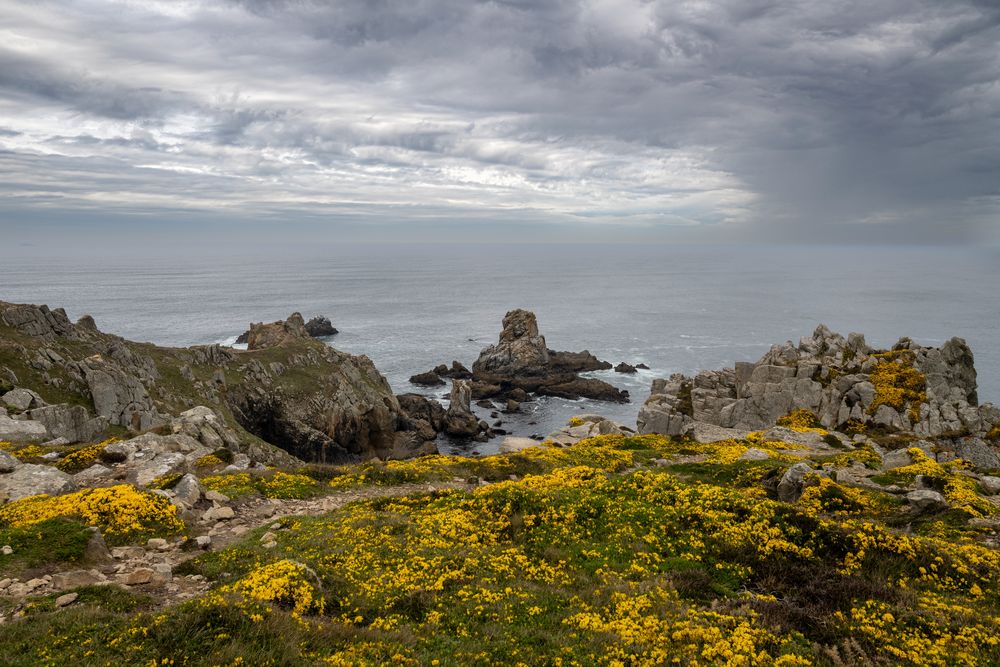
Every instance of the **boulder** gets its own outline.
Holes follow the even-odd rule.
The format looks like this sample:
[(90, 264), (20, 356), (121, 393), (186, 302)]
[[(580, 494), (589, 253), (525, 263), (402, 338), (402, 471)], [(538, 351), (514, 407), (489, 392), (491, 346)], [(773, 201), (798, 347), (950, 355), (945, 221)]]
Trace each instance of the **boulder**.
[(746, 437), (748, 431), (733, 429), (728, 429), (704, 422), (689, 422), (685, 428), (685, 434), (700, 443), (710, 443), (717, 442), (729, 439), (741, 439)]
[(28, 412), (31, 419), (43, 424), (51, 435), (57, 438), (63, 438), (67, 443), (86, 442), (100, 439), (108, 429), (109, 419), (104, 416), (92, 417), (84, 407), (77, 405), (60, 404), (36, 408)]
[(24, 388), (16, 388), (3, 395), (0, 401), (8, 407), (18, 411), (24, 411), (33, 408), (37, 408), (46, 405), (45, 401), (35, 392)]
[(928, 513), (942, 510), (948, 507), (947, 501), (942, 494), (936, 491), (928, 489), (919, 489), (905, 494), (905, 499), (914, 511), (920, 513)]
[(446, 384), (444, 380), (439, 375), (432, 371), (419, 374), (410, 377), (409, 379), (410, 383), (421, 386), (442, 386)]
[(1000, 469), (1000, 451), (983, 439), (975, 437), (964, 437), (957, 440), (954, 446), (955, 455), (967, 461), (977, 468), (985, 470), (993, 470)]
[(37, 421), (25, 420), (13, 420), (0, 410), (0, 441), (13, 442), (17, 443), (41, 441), (47, 440), (51, 437), (45, 425)]
[(471, 386), (467, 380), (453, 380), (449, 407), (444, 417), (443, 430), (450, 435), (460, 437), (471, 437), (479, 433), (480, 429), (479, 419), (471, 412)]
[(794, 463), (784, 474), (777, 485), (777, 494), (779, 499), (786, 502), (793, 502), (798, 499), (801, 494), (807, 476), (811, 474), (820, 475), (821, 471), (813, 470), (809, 464), (804, 462)]
[(530, 448), (540, 446), (542, 443), (531, 438), (517, 437), (508, 436), (504, 438), (499, 447), (499, 453), (515, 453)]
[(127, 372), (117, 364), (106, 360), (101, 355), (93, 355), (79, 365), (92, 397), (96, 413), (108, 419), (111, 424), (124, 426), (135, 431), (146, 430), (162, 422), (158, 412), (143, 383), (135, 376)]
[(0, 475), (0, 502), (12, 501), (31, 496), (43, 494), (52, 495), (60, 495), (75, 490), (76, 486), (71, 476), (55, 468), (43, 465), (23, 464), (10, 473)]
[(984, 491), (988, 495), (996, 495), (1000, 494), (1000, 477), (985, 475), (980, 478), (980, 483)]
[(188, 507), (193, 507), (203, 496), (204, 490), (197, 477), (189, 473), (184, 475), (173, 488), (176, 500), (183, 502)]
[(6, 452), (7, 451), (0, 450), (0, 474), (4, 474), (12, 472), (23, 464), (15, 457)]
[(625, 362), (620, 362), (614, 369), (616, 373), (633, 374), (637, 373), (637, 369), (636, 367)]
[(305, 325), (305, 329), (308, 334), (314, 338), (325, 337), (335, 335), (339, 332), (332, 324), (329, 318), (325, 316), (316, 316), (309, 320)]
[(95, 464), (73, 475), (74, 483), (80, 487), (95, 487), (103, 485), (111, 481), (114, 475), (113, 471), (106, 466), (99, 464)]

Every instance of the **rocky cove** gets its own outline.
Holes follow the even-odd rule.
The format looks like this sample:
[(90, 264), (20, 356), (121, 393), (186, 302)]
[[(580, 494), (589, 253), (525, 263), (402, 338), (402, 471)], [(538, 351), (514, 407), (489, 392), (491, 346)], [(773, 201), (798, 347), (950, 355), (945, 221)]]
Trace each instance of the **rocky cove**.
[[(669, 617), (680, 600), (706, 634), (726, 623), (750, 633), (744, 613), (763, 614), (752, 660), (780, 664), (841, 664), (840, 655), (863, 655), (862, 664), (888, 664), (906, 647), (864, 624), (866, 605), (880, 599), (882, 618), (904, 614), (910, 600), (868, 551), (899, 559), (895, 568), (957, 567), (946, 584), (921, 574), (923, 625), (910, 636), (929, 643), (948, 625), (963, 624), (984, 638), (996, 628), (939, 604), (946, 593), (992, 610), (1000, 569), (1000, 409), (979, 399), (973, 351), (958, 337), (932, 348), (903, 337), (888, 349), (873, 349), (861, 334), (840, 335), (821, 325), (798, 342), (775, 345), (756, 362), (652, 380), (648, 397), (628, 394), (593, 373), (633, 374), (639, 364), (550, 349), (533, 312), (515, 309), (503, 316), (499, 337), (473, 360), (451, 360), (410, 378), (436, 394), (395, 393), (370, 359), (329, 346), (332, 322), (299, 316), (249, 326), (245, 350), (216, 345), (173, 348), (129, 341), (102, 331), (88, 315), (73, 323), (61, 309), (0, 302), (0, 621), (15, 633), (97, 608), (111, 595), (138, 601), (139, 612), (114, 612), (100, 655), (117, 662), (152, 654), (150, 644), (121, 640), (136, 627), (156, 627), (146, 613), (193, 623), (198, 609), (231, 610), (234, 624), (282, 613), (380, 638), (348, 649), (380, 663), (383, 650), (421, 651), (414, 665), (435, 654), (430, 628), (492, 585), (501, 589), (486, 605), (512, 629), (535, 627), (534, 615), (551, 614), (556, 627), (594, 628), (587, 611), (610, 585), (623, 591), (603, 613), (614, 654), (619, 624), (649, 624), (626, 610), (629, 605)], [(642, 401), (635, 424), (583, 412), (550, 433), (508, 429), (511, 420), (547, 397), (586, 398), (589, 405)], [(651, 665), (660, 651), (688, 658), (710, 651), (737, 651), (724, 636), (689, 636), (672, 620), (630, 648)], [(948, 664), (963, 651), (974, 652), (973, 664), (989, 664), (996, 652), (985, 638), (941, 640), (925, 664)], [(514, 612), (509, 604), (538, 594), (559, 596), (559, 605)], [(403, 625), (417, 638), (400, 648), (373, 614)], [(409, 572), (412, 563), (432, 562), (428, 569), (370, 589), (379, 572)], [(489, 630), (465, 613), (448, 621), (472, 636)], [(452, 570), (453, 545), (487, 551)], [(398, 538), (401, 551), (376, 565), (372, 555)], [(201, 644), (158, 652), (194, 661)], [(442, 576), (465, 582), (457, 589), (431, 587)], [(500, 453), (482, 457), (475, 449), (493, 439)], [(542, 578), (524, 589), (519, 567)], [(69, 539), (76, 545), (49, 553), (45, 546)], [(314, 660), (288, 646), (295, 665)], [(439, 455), (443, 441), (465, 456)], [(461, 643), (458, 653), (471, 660), (477, 649)], [(438, 611), (411, 611), (418, 598)], [(674, 591), (654, 604), (648, 591)], [(482, 526), (505, 525), (499, 538)], [(676, 531), (695, 531), (675, 544)]]

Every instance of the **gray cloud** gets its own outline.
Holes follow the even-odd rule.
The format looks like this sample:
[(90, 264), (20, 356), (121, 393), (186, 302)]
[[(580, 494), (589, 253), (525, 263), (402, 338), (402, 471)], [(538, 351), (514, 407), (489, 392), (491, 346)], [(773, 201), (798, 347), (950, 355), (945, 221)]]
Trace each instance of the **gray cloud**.
[(1000, 238), (1000, 9), (994, 2), (723, 0), (688, 2), (606, 0), (541, 2), (444, 0), (248, 1), (237, 2), (12, 2), (0, 8), (0, 19), (10, 35), (0, 52), (0, 169), (16, 175), (0, 185), (0, 223), (29, 213), (59, 220), (86, 210), (151, 217), (206, 215), (234, 220), (348, 219), (372, 222), (375, 237), (389, 227), (418, 230), (430, 220), (483, 220), (467, 226), (472, 239), (488, 224), (511, 228), (514, 219), (557, 228), (641, 229), (649, 238), (755, 239), (847, 241), (970, 242)]

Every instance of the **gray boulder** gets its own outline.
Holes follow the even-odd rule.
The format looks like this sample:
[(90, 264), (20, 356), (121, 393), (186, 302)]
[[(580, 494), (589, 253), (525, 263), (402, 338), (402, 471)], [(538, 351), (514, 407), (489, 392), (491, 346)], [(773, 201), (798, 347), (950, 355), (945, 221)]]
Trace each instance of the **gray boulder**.
[(812, 474), (821, 475), (821, 471), (814, 470), (806, 462), (800, 462), (791, 466), (783, 475), (777, 486), (777, 494), (779, 499), (786, 502), (793, 502), (798, 499), (801, 494), (805, 479), (808, 475)]
[(103, 485), (112, 481), (114, 472), (106, 466), (99, 464), (95, 464), (73, 475), (74, 482), (80, 487), (95, 487)]
[(24, 388), (16, 388), (3, 395), (1, 400), (6, 406), (15, 410), (22, 411), (46, 405), (45, 401), (35, 392)]
[(913, 510), (919, 513), (932, 512), (946, 509), (948, 505), (946, 500), (941, 493), (928, 489), (919, 489), (906, 494), (905, 498)]
[(12, 442), (16, 443), (42, 441), (50, 439), (50, 435), (44, 424), (36, 421), (26, 420), (13, 420), (0, 410), (0, 441)]
[(51, 435), (57, 438), (64, 438), (68, 443), (81, 442), (87, 442), (100, 439), (106, 431), (109, 425), (108, 418), (103, 416), (91, 417), (85, 407), (76, 405), (60, 404), (31, 409), (28, 413), (31, 419), (44, 424)]
[(122, 370), (116, 363), (107, 362), (98, 355), (86, 359), (80, 366), (92, 397), (96, 413), (106, 418), (113, 424), (124, 426), (134, 431), (141, 431), (149, 429), (162, 422), (154, 404), (141, 381), (136, 377)]
[(717, 442), (729, 439), (741, 439), (747, 436), (748, 431), (736, 429), (730, 429), (721, 427), (705, 422), (691, 422), (687, 427), (685, 432), (691, 438), (700, 443), (710, 443)]
[(204, 496), (204, 490), (197, 477), (189, 473), (184, 475), (173, 488), (176, 499), (182, 502), (188, 507), (192, 507)]
[(8, 474), (0, 475), (0, 502), (12, 501), (31, 496), (43, 494), (52, 495), (60, 495), (75, 490), (76, 486), (71, 476), (55, 468), (43, 465), (23, 464)]
[(4, 474), (12, 472), (23, 464), (15, 457), (6, 452), (7, 451), (0, 450), (0, 474)]
[(471, 437), (478, 434), (480, 430), (479, 419), (471, 412), (471, 387), (468, 380), (453, 380), (450, 396), (450, 404), (444, 416), (443, 430), (450, 435), (458, 437)]
[(540, 442), (530, 438), (508, 436), (504, 438), (499, 447), (499, 453), (515, 453), (530, 448), (540, 446)]
[(1000, 451), (983, 439), (974, 437), (963, 437), (956, 442), (954, 448), (955, 454), (980, 469), (989, 470), (1000, 469)]

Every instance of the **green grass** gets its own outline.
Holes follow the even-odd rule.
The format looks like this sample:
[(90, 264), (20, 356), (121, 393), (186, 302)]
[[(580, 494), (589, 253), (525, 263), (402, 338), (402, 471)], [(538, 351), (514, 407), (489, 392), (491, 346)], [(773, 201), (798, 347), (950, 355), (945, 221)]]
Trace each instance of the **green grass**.
[(0, 578), (7, 576), (15, 576), (26, 571), (41, 569), (49, 565), (80, 562), (90, 538), (90, 533), (87, 527), (73, 520), (62, 518), (54, 518), (28, 527), (18, 528), (0, 528), (0, 545), (10, 545), (15, 552), (8, 556), (0, 555)]

